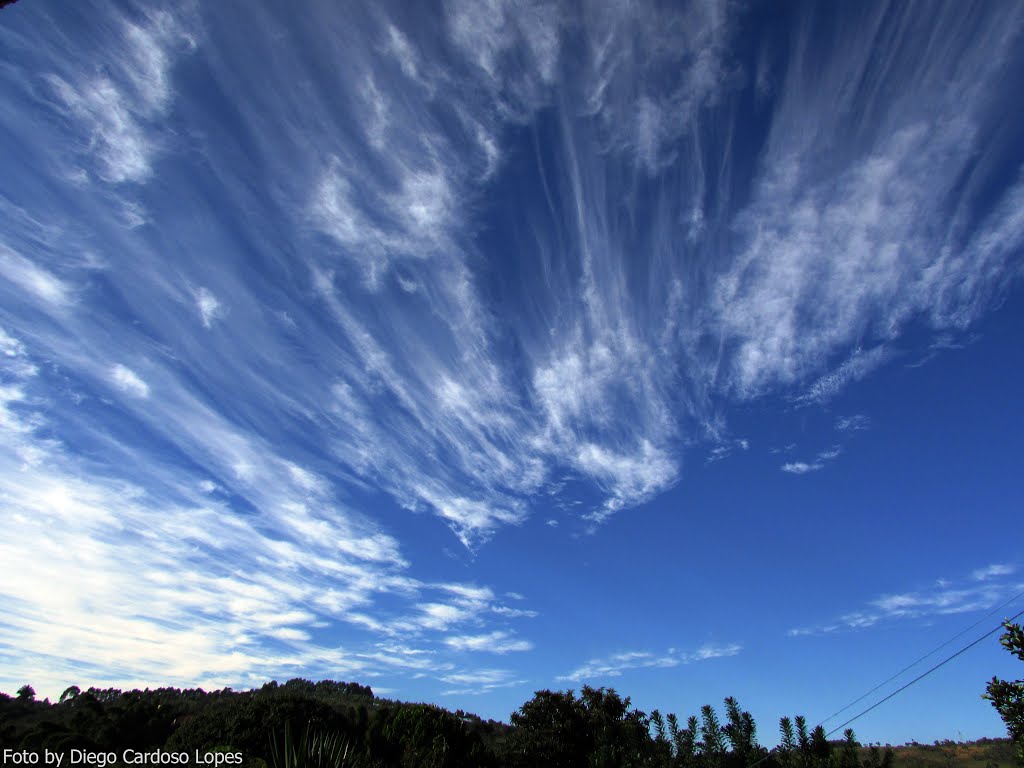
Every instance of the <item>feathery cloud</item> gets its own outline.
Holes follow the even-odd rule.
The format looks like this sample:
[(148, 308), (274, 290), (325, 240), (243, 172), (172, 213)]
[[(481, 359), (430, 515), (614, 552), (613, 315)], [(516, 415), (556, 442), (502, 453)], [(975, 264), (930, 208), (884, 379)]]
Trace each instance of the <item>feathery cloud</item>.
[(1007, 564), (992, 564), (984, 568), (973, 571), (972, 578), (976, 581), (987, 581), (999, 577), (1012, 575), (1017, 570), (1016, 566)]
[(463, 651), (486, 652), (501, 654), (533, 650), (533, 645), (530, 641), (522, 639), (516, 639), (503, 631), (497, 630), (493, 632), (481, 635), (465, 635), (446, 638), (445, 643), (454, 650)]
[(788, 633), (791, 637), (815, 635), (847, 630), (868, 628), (887, 621), (925, 618), (929, 616), (965, 613), (988, 609), (1021, 589), (1024, 585), (1012, 583), (1004, 577), (1011, 576), (1017, 569), (1012, 566), (994, 564), (973, 572), (969, 579), (954, 580), (940, 579), (928, 589), (882, 595), (870, 601), (863, 608), (841, 615), (827, 624), (790, 629)]
[(117, 388), (129, 395), (140, 398), (148, 398), (150, 393), (150, 387), (136, 372), (121, 364), (117, 364), (110, 370), (110, 380)]
[(570, 673), (557, 679), (568, 681), (581, 682), (604, 678), (621, 676), (623, 672), (634, 669), (655, 668), (669, 668), (696, 662), (738, 655), (742, 650), (742, 646), (736, 643), (725, 645), (705, 645), (692, 652), (687, 653), (671, 649), (661, 655), (646, 651), (633, 651), (614, 654), (604, 659), (594, 659)]
[(82, 144), (83, 154), (97, 158), (100, 162), (99, 176), (110, 182), (145, 182), (152, 174), (152, 163), (160, 142), (157, 120), (167, 112), (172, 98), (170, 72), (175, 55), (195, 45), (194, 39), (182, 28), (181, 22), (168, 12), (154, 12), (142, 25), (121, 18), (104, 49), (97, 53), (102, 74), (92, 76), (80, 74), (96, 68), (95, 64), (77, 67), (65, 65), (63, 74), (50, 73), (48, 80), (58, 101), (86, 135)]
[(870, 418), (863, 414), (854, 414), (854, 415), (837, 419), (835, 426), (835, 430), (843, 432), (854, 432), (868, 429), (870, 426)]
[(211, 328), (214, 321), (221, 317), (224, 311), (220, 302), (214, 294), (204, 287), (200, 287), (196, 292), (195, 297), (195, 301), (203, 326), (208, 329)]
[(810, 463), (797, 461), (795, 462), (787, 462), (781, 466), (781, 470), (788, 473), (800, 475), (819, 470), (825, 466), (821, 462)]

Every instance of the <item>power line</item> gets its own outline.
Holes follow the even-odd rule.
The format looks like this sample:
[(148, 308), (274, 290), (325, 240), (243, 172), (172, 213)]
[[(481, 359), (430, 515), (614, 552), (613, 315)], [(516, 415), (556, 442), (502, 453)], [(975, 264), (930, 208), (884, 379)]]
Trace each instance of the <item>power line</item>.
[(1004, 608), (1024, 596), (1024, 590), (1002, 604), (998, 606), (971, 625), (964, 629), (935, 648), (922, 656), (864, 694), (835, 712), (818, 723), (823, 725), (868, 697), (923, 661), (979, 625), (991, 616), (999, 612)]
[[(937, 664), (928, 670), (845, 722), (841, 725), (826, 734), (826, 736), (830, 736), (874, 709), (933, 672), (998, 631), (1003, 628), (1004, 622)], [(1011, 622), (1023, 615), (1023, 610), (1006, 621)]]
[[(1012, 622), (1024, 614), (1024, 610), (1001, 623), (990, 631), (973, 641), (915, 678), (826, 734), (826, 738), (849, 725), (861, 717), (895, 696), (1000, 630), (1007, 623)], [(999, 610), (1023, 596), (1023, 591), (995, 609), (977, 622), (969, 627), (894, 676), (895, 677), (934, 653), (968, 631)], [(771, 750), (760, 759), (753, 763), (747, 768), (755, 768), (770, 758), (778, 749)], [(843, 711), (864, 698), (886, 683), (882, 683), (870, 692), (838, 711)], [(836, 716), (832, 715), (829, 719)]]

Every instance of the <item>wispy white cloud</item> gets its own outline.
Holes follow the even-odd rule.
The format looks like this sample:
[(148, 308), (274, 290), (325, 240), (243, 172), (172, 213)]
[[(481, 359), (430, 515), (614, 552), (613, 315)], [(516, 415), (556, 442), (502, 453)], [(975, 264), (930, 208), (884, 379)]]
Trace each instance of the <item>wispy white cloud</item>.
[(711, 659), (734, 656), (738, 654), (742, 651), (742, 646), (738, 644), (730, 644), (724, 646), (706, 645), (699, 648), (694, 652), (686, 656), (687, 660), (700, 661)]
[(947, 332), (938, 333), (928, 346), (924, 353), (919, 359), (905, 364), (907, 368), (915, 368), (922, 367), (945, 351), (962, 349), (980, 338), (979, 334), (973, 333), (965, 336), (961, 334), (957, 335)]
[(110, 371), (110, 380), (118, 389), (134, 397), (145, 398), (149, 397), (150, 391), (149, 385), (134, 371), (127, 367), (121, 364), (116, 364)]
[[(555, 3), (542, 1), (522, 4), (500, 0), (483, 4), (459, 0), (447, 6), (446, 22), (450, 39), (472, 65), (482, 74), (484, 82), (489, 89), (503, 96), (502, 106), (514, 116), (520, 116), (542, 105), (548, 99), (548, 91), (553, 84), (560, 53), (561, 19), (562, 13)], [(520, 63), (520, 57), (526, 57), (526, 67)]]
[(836, 396), (850, 383), (861, 380), (880, 366), (890, 357), (890, 353), (882, 345), (869, 350), (858, 349), (836, 369), (817, 379), (796, 401), (803, 403), (824, 403)]
[[(528, 510), (514, 496), (534, 493), (554, 468), (567, 469), (599, 486), (607, 497), (587, 515), (593, 522), (642, 503), (673, 485), (678, 477), (677, 431), (670, 394), (671, 375), (660, 369), (675, 351), (645, 338), (646, 319), (636, 318), (624, 295), (605, 293), (603, 286), (628, 279), (615, 251), (597, 255), (588, 244), (607, 236), (603, 195), (589, 201), (593, 168), (579, 164), (573, 143), (590, 139), (567, 135), (564, 202), (572, 211), (595, 210), (594, 219), (578, 218), (572, 236), (585, 256), (578, 284), (551, 284), (536, 294), (537, 306), (554, 311), (566, 295), (580, 297), (578, 311), (565, 313), (544, 344), (531, 334), (521, 337), (522, 369), (532, 385), (525, 391), (511, 378), (495, 342), (501, 335), (531, 330), (492, 326), (465, 265), (474, 258), (463, 239), (480, 180), (490, 178), (503, 154), (499, 141), (505, 125), (529, 119), (541, 106), (582, 99), (601, 143), (622, 161), (654, 171), (675, 155), (670, 146), (689, 122), (681, 118), (713, 100), (725, 69), (721, 63), (731, 23), (724, 4), (709, 4), (661, 19), (654, 11), (590, 19), (542, 1), (524, 6), (500, 2), (488, 5), (453, 3), (446, 6), (444, 32), (463, 59), (443, 68), (394, 21), (383, 23), (373, 51), (350, 54), (358, 70), (380, 51), (398, 65), (399, 80), (378, 66), (359, 89), (358, 99), (369, 106), (363, 126), (371, 149), (344, 146), (326, 154), (334, 158), (312, 193), (309, 216), (357, 268), (367, 288), (389, 307), (392, 323), (424, 341), (367, 339), (367, 327), (347, 308), (338, 315), (366, 368), (377, 372), (402, 409), (399, 441), (365, 416), (371, 409), (361, 377), (347, 377), (347, 425), (381, 450), (344, 451), (360, 473), (372, 468), (408, 506), (431, 509), (446, 521), (468, 546), (489, 537), (501, 525), (520, 523)], [(584, 26), (586, 54), (581, 87), (558, 96), (562, 43)], [(658, 99), (630, 90), (642, 73), (667, 66), (679, 67), (687, 78)], [(426, 449), (455, 455), (459, 476), (450, 481), (425, 478), (418, 459)], [(453, 316), (453, 323), (438, 324), (391, 302), (388, 279), (392, 276), (402, 291), (427, 298), (434, 317)], [(611, 37), (627, 43), (640, 33), (658, 36), (653, 47), (629, 46), (628, 57), (609, 59)], [(437, 94), (444, 93), (459, 129), (441, 130)], [(380, 353), (395, 343), (416, 365), (399, 369)], [(319, 280), (322, 293), (357, 304), (335, 279)], [(497, 114), (483, 112), (474, 104), (482, 91), (498, 105)], [(423, 428), (430, 438), (410, 446), (410, 435)], [(638, 102), (648, 104), (638, 123), (633, 117)], [(413, 393), (435, 393), (432, 402)], [(473, 382), (474, 369), (487, 375)], [(436, 374), (425, 381), (419, 371)]]
[(442, 682), (459, 687), (441, 691), (441, 695), (477, 695), (484, 694), (497, 689), (512, 687), (524, 684), (525, 680), (517, 678), (513, 671), (502, 669), (485, 668), (476, 670), (462, 671), (456, 671), (443, 675), (439, 678)]
[(625, 671), (648, 668), (667, 668), (717, 658), (734, 656), (742, 652), (742, 646), (738, 644), (706, 645), (688, 653), (670, 649), (666, 653), (658, 654), (646, 651), (633, 651), (614, 654), (602, 659), (593, 659), (567, 675), (557, 678), (566, 681), (581, 682), (621, 676)]
[(972, 578), (976, 581), (986, 581), (1000, 577), (1011, 575), (1017, 571), (1017, 567), (1009, 564), (992, 564), (976, 571), (972, 574)]
[[(774, 386), (794, 384), (839, 358), (846, 361), (822, 376), (802, 396), (808, 402), (821, 402), (883, 362), (890, 342), (913, 317), (924, 317), (938, 329), (963, 327), (1006, 282), (976, 278), (978, 271), (966, 264), (990, 263), (993, 275), (1005, 275), (1009, 248), (1022, 237), (1020, 215), (1004, 207), (1020, 192), (1014, 187), (994, 211), (982, 245), (977, 236), (938, 223), (965, 217), (973, 189), (964, 197), (952, 193), (974, 161), (964, 147), (977, 147), (986, 121), (981, 107), (990, 88), (1005, 85), (998, 79), (1019, 28), (1019, 19), (990, 17), (972, 28), (971, 44), (953, 70), (943, 56), (933, 56), (913, 70), (898, 69), (894, 45), (874, 35), (880, 25), (893, 23), (888, 6), (879, 6), (846, 42), (850, 47), (823, 68), (795, 50), (780, 95), (753, 202), (739, 217), (747, 245), (718, 286), (718, 314), (735, 353), (729, 363), (733, 384), (740, 395), (752, 396)], [(944, 45), (960, 46), (961, 9), (947, 5), (933, 22), (944, 31)], [(899, 41), (899, 51), (935, 43), (932, 37), (909, 35)], [(862, 76), (875, 85), (864, 92), (842, 86), (849, 78)], [(810, 93), (801, 84), (812, 66), (822, 87)], [(810, 131), (797, 130), (809, 113), (825, 117)], [(964, 200), (966, 206), (949, 214), (948, 199)], [(848, 136), (840, 156), (835, 155), (836, 135)], [(889, 101), (884, 94), (894, 86), (905, 96)], [(950, 90), (930, 87), (941, 80)], [(897, 16), (912, 14), (904, 7)]]
[(347, 168), (335, 157), (315, 190), (311, 207), (313, 218), (319, 228), (343, 247), (345, 255), (361, 265), (369, 287), (377, 287), (392, 260), (403, 258), (423, 259), (450, 245), (452, 230), (456, 224), (454, 210), (456, 194), (445, 171), (438, 167), (395, 165), (392, 170), (398, 187), (397, 191), (388, 191), (388, 186), (371, 182), (364, 171)]
[(727, 446), (716, 446), (710, 450), (705, 463), (713, 463), (723, 459), (730, 455), (731, 455), (731, 447)]
[(495, 613), (510, 618), (518, 618), (520, 617), (533, 618), (539, 614), (536, 611), (528, 609), (518, 609), (505, 606), (495, 606), (490, 609)]
[(47, 270), (0, 244), (0, 276), (45, 304), (52, 308), (59, 308), (69, 303), (71, 299), (71, 290), (65, 282)]
[(733, 441), (719, 443), (710, 450), (706, 459), (707, 464), (714, 463), (730, 456), (735, 449), (745, 451), (749, 450), (750, 445), (748, 439), (737, 439)]
[[(684, 138), (698, 119), (701, 109), (721, 98), (731, 87), (729, 72), (731, 65), (728, 47), (734, 28), (733, 10), (727, 3), (714, 1), (676, 8), (674, 13), (662, 14), (649, 7), (638, 9), (623, 5), (610, 6), (590, 20), (582, 90), (583, 103), (600, 124), (603, 140), (616, 150), (626, 153), (636, 164), (653, 174), (680, 158), (687, 150)], [(650, 81), (663, 71), (674, 71), (681, 74), (668, 88), (649, 88)], [(698, 222), (701, 209), (696, 209)]]
[[(143, 182), (152, 174), (152, 162), (161, 141), (156, 121), (167, 112), (172, 99), (170, 72), (175, 57), (195, 45), (195, 41), (183, 28), (180, 21), (166, 11), (152, 13), (142, 25), (123, 19), (115, 22), (116, 31), (97, 54), (98, 61), (76, 63), (61, 74), (50, 73), (48, 79), (57, 100), (79, 124), (83, 133), (81, 147), (83, 154), (100, 160), (99, 175), (110, 182)], [(101, 74), (84, 74), (98, 69)]]
[(677, 466), (668, 454), (660, 450), (647, 441), (643, 441), (637, 451), (626, 454), (616, 454), (599, 445), (587, 444), (581, 446), (576, 458), (576, 464), (585, 474), (603, 484), (611, 495), (602, 508), (587, 515), (598, 523), (611, 514), (625, 507), (641, 503), (669, 487), (676, 480)]
[(821, 462), (810, 463), (797, 461), (795, 462), (787, 462), (781, 466), (781, 470), (788, 473), (800, 475), (819, 470), (825, 466)]
[(203, 326), (209, 329), (215, 321), (223, 315), (224, 309), (217, 297), (205, 287), (200, 287), (195, 294), (195, 301)]
[[(424, 42), (430, 36), (381, 15), (351, 25), (368, 31), (365, 42), (338, 28), (347, 43), (331, 55), (329, 69), (356, 73), (340, 87), (364, 109), (343, 121), (317, 102), (307, 120), (273, 120), (251, 110), (273, 144), (292, 148), (294, 166), (318, 168), (313, 178), (284, 171), (307, 201), (295, 215), (323, 235), (335, 251), (309, 265), (318, 293), (332, 311), (338, 338), (332, 379), (339, 397), (330, 417), (335, 455), (363, 480), (383, 486), (407, 508), (432, 511), (470, 548), (530, 514), (530, 500), (554, 472), (570, 472), (601, 488), (605, 498), (584, 514), (595, 523), (674, 487), (682, 464), (680, 447), (695, 436), (722, 434), (715, 399), (754, 396), (775, 387), (794, 388), (801, 403), (820, 405), (882, 365), (892, 353), (902, 320), (931, 307), (940, 288), (925, 258), (940, 251), (921, 211), (939, 215), (975, 130), (962, 119), (940, 120), (952, 107), (928, 102), (933, 71), (911, 73), (898, 84), (916, 95), (899, 117), (880, 93), (870, 105), (891, 117), (882, 130), (865, 131), (838, 156), (825, 139), (840, 130), (795, 131), (808, 114), (842, 115), (847, 108), (800, 88), (799, 77), (810, 65), (797, 45), (787, 80), (778, 84), (773, 122), (749, 205), (740, 212), (707, 194), (713, 180), (697, 126), (741, 82), (729, 52), (737, 11), (726, 3), (701, 4), (665, 14), (643, 6), (590, 17), (544, 2), (447, 5), (440, 29), (455, 55), (442, 63)], [(530, 308), (520, 319), (494, 316), (487, 309), (473, 242), (475, 206), (502, 157), (507, 130), (550, 107), (558, 129), (545, 138), (554, 161), (538, 157), (538, 205), (502, 219), (529, 240), (521, 270), (538, 276), (526, 291), (501, 298)], [(606, 178), (640, 172), (657, 176), (677, 163), (694, 170), (656, 207), (606, 188)], [(972, 73), (953, 73), (963, 84), (994, 81), (999, 65), (972, 57)], [(840, 95), (850, 61), (841, 57), (822, 73)], [(718, 255), (708, 231), (732, 231), (737, 247)], [(685, 239), (666, 210), (691, 210)], [(870, 51), (874, 18), (852, 31)], [(267, 89), (289, 105), (289, 84), (275, 79)], [(348, 125), (330, 141), (309, 126)], [(996, 52), (1007, 48), (1000, 29), (985, 27)], [(624, 225), (616, 213), (621, 205), (638, 212), (635, 225)], [(679, 72), (663, 89), (651, 72)], [(818, 469), (818, 461), (791, 462), (791, 471)], [(1008, 207), (1003, 215), (1005, 240), (1015, 231)], [(539, 222), (553, 212), (559, 235)], [(872, 58), (854, 57), (853, 68), (869, 69)], [(985, 91), (971, 85), (970, 104)], [(715, 263), (712, 274), (691, 265)], [(564, 57), (566, 44), (580, 56)]]
[(836, 430), (843, 432), (854, 432), (868, 429), (871, 423), (870, 418), (863, 414), (855, 414), (850, 416), (837, 419), (835, 426)]
[(515, 638), (505, 631), (497, 630), (486, 634), (454, 636), (445, 639), (445, 643), (454, 650), (463, 651), (486, 652), (500, 654), (533, 650), (533, 645), (529, 640)]
[[(0, 604), (8, 618), (0, 632), (0, 655), (17, 661), (18, 675), (31, 674), (38, 690), (54, 694), (73, 681), (115, 685), (164, 683), (215, 686), (252, 684), (288, 669), (366, 677), (391, 669), (450, 669), (445, 659), (430, 655), (429, 648), (457, 650), (445, 641), (448, 628), (468, 624), (490, 633), (498, 650), (520, 650), (522, 641), (487, 629), (485, 618), (500, 615), (490, 588), (460, 583), (426, 584), (404, 574), (408, 566), (395, 540), (333, 502), (328, 485), (312, 471), (258, 447), (208, 414), (197, 417), (179, 410), (175, 424), (218, 452), (218, 484), (171, 465), (135, 462), (131, 482), (106, 467), (89, 466), (63, 443), (41, 435), (53, 426), (39, 409), (55, 410), (47, 395), (39, 395), (39, 373), (23, 343), (5, 332), (0, 337), (3, 376), (15, 384), (0, 389), (0, 424), (4, 448), (0, 453), (0, 491), (5, 499), (5, 534), (0, 556), (17, 570), (0, 579)], [(360, 626), (372, 635), (418, 638), (427, 648), (399, 653), (356, 639), (342, 647), (321, 642), (321, 632), (342, 622)], [(127, 366), (114, 366), (110, 382), (136, 397), (147, 394), (147, 385)], [(247, 496), (255, 513), (246, 518), (230, 512), (223, 489)], [(165, 414), (180, 395), (161, 374), (168, 401), (150, 399), (145, 408)], [(250, 478), (234, 477), (222, 471), (242, 460), (253, 468)], [(403, 608), (383, 610), (376, 602), (382, 595)], [(24, 460), (29, 447), (35, 452), (32, 463)]]
[(790, 637), (797, 637), (868, 628), (887, 621), (925, 618), (931, 616), (964, 613), (990, 609), (1024, 588), (1024, 584), (1015, 583), (1005, 578), (1017, 571), (1014, 566), (994, 564), (973, 572), (969, 579), (954, 580), (940, 579), (927, 589), (882, 595), (868, 602), (863, 608), (843, 614), (825, 624), (791, 629), (788, 633)]
[(842, 449), (838, 444), (828, 449), (823, 450), (819, 452), (813, 461), (796, 461), (784, 463), (780, 468), (783, 472), (799, 475), (805, 474), (823, 469), (826, 463), (839, 457), (842, 453)]
[[(349, 482), (384, 489), (405, 508), (434, 513), (470, 548), (530, 516), (538, 492), (559, 472), (581, 479), (602, 491), (584, 525), (642, 504), (677, 484), (685, 445), (709, 437), (715, 460), (729, 402), (781, 388), (807, 404), (822, 404), (885, 362), (907, 321), (924, 317), (939, 333), (967, 325), (1011, 279), (1009, 256), (1022, 234), (1018, 182), (975, 228), (962, 223), (976, 190), (970, 183), (955, 211), (953, 190), (986, 130), (983, 105), (998, 92), (1014, 25), (980, 21), (956, 71), (931, 62), (907, 71), (895, 65), (893, 41), (873, 34), (884, 14), (866, 14), (820, 68), (798, 39), (772, 92), (768, 134), (756, 166), (735, 168), (732, 137), (709, 146), (706, 127), (746, 78), (731, 46), (741, 9), (727, 2), (697, 3), (666, 10), (640, 3), (590, 15), (549, 2), (453, 3), (421, 29), (401, 14), (324, 12), (316, 26), (337, 45), (273, 37), (279, 22), (269, 10), (245, 18), (246, 35), (275, 40), (274, 68), (242, 51), (197, 46), (191, 28), (216, 37), (227, 22), (211, 10), (200, 24), (160, 11), (108, 18), (103, 44), (67, 66), (48, 58), (49, 92), (88, 152), (84, 164), (111, 181), (145, 181), (160, 153), (191, 147), (229, 208), (275, 242), (242, 247), (219, 213), (191, 209), (184, 195), (166, 222), (202, 221), (193, 231), (162, 221), (140, 200), (118, 200), (116, 222), (148, 223), (118, 237), (104, 258), (103, 283), (126, 296), (142, 338), (181, 339), (158, 350), (188, 366), (224, 401), (232, 385), (249, 389), (238, 417), (299, 440), (312, 429)], [(496, 214), (497, 231), (522, 233), (515, 269), (529, 284), (505, 280), (481, 237), (481, 202), (507, 158), (510, 136), (534, 121), (545, 150), (516, 160), (534, 176), (526, 204)], [(176, 82), (177, 60), (198, 55), (247, 127), (251, 169), (214, 138), (207, 107)], [(39, 261), (34, 273), (4, 251), (3, 273), (11, 283), (34, 286), (43, 302), (64, 304), (83, 287)], [(236, 331), (198, 345), (169, 308), (171, 298), (211, 328), (229, 308)], [(178, 275), (166, 276), (159, 247), (175, 241), (226, 256), (212, 268), (185, 248)], [(610, 179), (660, 177), (658, 200), (643, 199), (635, 183), (612, 189)], [(854, 95), (845, 85), (852, 72), (873, 83), (880, 65), (889, 86)], [(947, 46), (961, 42), (953, 8), (933, 20)], [(275, 278), (253, 277), (237, 254), (249, 246)], [(111, 224), (103, 200), (79, 203), (83, 219)], [(255, 195), (251, 167), (275, 180), (274, 194)], [(343, 73), (328, 98), (317, 86), (323, 72)], [(749, 176), (749, 195), (736, 196), (725, 179)], [(910, 31), (900, 45), (916, 51), (931, 38)], [(812, 67), (826, 86), (808, 91), (801, 80)], [(172, 114), (189, 127), (178, 135), (164, 129)], [(267, 370), (300, 370), (300, 386)], [(232, 474), (253, 478), (254, 467), (239, 459)], [(253, 416), (257, 412), (289, 414), (277, 425)], [(848, 122), (849, 114), (874, 114), (878, 120)], [(820, 461), (787, 464), (807, 472)], [(151, 347), (123, 360), (153, 357)], [(250, 69), (241, 79), (232, 56)], [(523, 309), (503, 316), (498, 305)]]

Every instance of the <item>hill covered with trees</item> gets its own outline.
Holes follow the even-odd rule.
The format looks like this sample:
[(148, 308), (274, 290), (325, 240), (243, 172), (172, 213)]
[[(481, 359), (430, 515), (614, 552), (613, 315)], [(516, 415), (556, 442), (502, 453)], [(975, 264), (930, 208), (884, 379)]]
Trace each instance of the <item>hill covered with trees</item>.
[(759, 762), (763, 768), (888, 768), (892, 763), (892, 752), (862, 751), (851, 730), (843, 742), (828, 742), (823, 728), (809, 729), (804, 718), (781, 718), (781, 746), (772, 753), (758, 743), (755, 719), (732, 698), (726, 699), (721, 714), (709, 704), (684, 721), (675, 715), (640, 711), (614, 690), (584, 686), (580, 692), (540, 690), (511, 716), (510, 724), (484, 720), (466, 712), (377, 698), (369, 687), (354, 683), (293, 679), (282, 685), (272, 682), (250, 691), (160, 688), (152, 691), (68, 688), (56, 703), (37, 700), (31, 686), (24, 686), (15, 697), (0, 693), (0, 748), (110, 755), (106, 763), (172, 762), (168, 755), (185, 755), (190, 765), (203, 762), (206, 755), (238, 755), (226, 763), (282, 768), (359, 766), (363, 768), (430, 768), (554, 766), (568, 768), (647, 766), (654, 768), (745, 768)]
[(930, 744), (912, 743), (894, 747), (894, 768), (1015, 768), (1015, 747), (1011, 739), (1006, 738), (996, 739), (984, 738), (976, 741), (962, 742), (947, 740)]
[[(38, 701), (31, 685), (23, 685), (14, 697), (0, 692), (0, 743), (4, 764), (37, 765), (39, 752), (72, 756), (64, 765), (153, 765), (248, 766), (252, 768), (660, 768), (1008, 768), (1014, 758), (1024, 767), (1024, 681), (991, 680), (985, 693), (1005, 721), (1012, 739), (961, 744), (949, 741), (930, 746), (911, 744), (896, 749), (860, 745), (849, 728), (841, 741), (829, 741), (822, 725), (810, 729), (802, 716), (780, 718), (778, 746), (770, 751), (759, 744), (755, 719), (733, 698), (726, 698), (722, 714), (709, 704), (683, 721), (673, 713), (639, 711), (613, 689), (583, 687), (580, 692), (540, 690), (514, 713), (507, 724), (433, 706), (377, 698), (367, 685), (329, 680), (314, 682), (299, 678), (246, 691), (161, 688), (145, 691), (68, 687), (56, 702)], [(1008, 622), (1000, 642), (1024, 662), (1024, 629)]]

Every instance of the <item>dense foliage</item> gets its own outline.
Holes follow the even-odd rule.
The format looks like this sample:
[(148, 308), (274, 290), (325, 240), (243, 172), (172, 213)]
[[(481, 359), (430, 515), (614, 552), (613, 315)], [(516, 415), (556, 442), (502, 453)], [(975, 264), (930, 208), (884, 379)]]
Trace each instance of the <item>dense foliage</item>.
[(771, 752), (758, 744), (755, 720), (732, 698), (726, 698), (722, 715), (709, 705), (683, 722), (673, 714), (644, 713), (612, 689), (583, 687), (581, 691), (540, 691), (513, 714), (509, 725), (429, 705), (401, 703), (375, 697), (370, 688), (353, 683), (296, 679), (279, 686), (275, 681), (250, 692), (162, 689), (139, 691), (69, 687), (56, 703), (38, 701), (31, 686), (23, 686), (14, 697), (0, 693), (0, 747), (37, 750), (140, 751), (241, 753), (244, 763), (255, 768), (521, 768), (541, 766), (556, 768), (746, 768), (756, 764), (761, 768), (888, 768), (892, 752), (862, 754), (851, 730), (843, 742), (828, 742), (822, 728), (809, 729), (803, 717), (781, 719), (781, 746)]
[[(987, 687), (986, 698), (990, 699), (1005, 723), (1011, 738), (1017, 746), (1017, 760), (1020, 765), (1024, 767), (1024, 680), (1006, 681), (994, 677)], [(1024, 662), (1024, 626), (1007, 622), (1005, 626), (1006, 631), (1001, 637), (1001, 645)]]
[[(301, 768), (320, 764), (305, 753), (344, 755), (344, 765), (379, 766), (485, 766), (494, 764), (496, 749), (507, 726), (458, 711), (454, 714), (434, 706), (396, 702), (375, 697), (369, 687), (352, 683), (295, 679), (281, 685), (273, 681), (256, 690), (246, 691), (160, 688), (146, 691), (69, 687), (56, 703), (38, 701), (31, 686), (23, 686), (14, 697), (0, 693), (0, 748), (61, 751), (75, 749), (121, 753), (127, 749), (149, 752), (160, 749), (172, 752), (238, 751), (253, 768)], [(300, 753), (305, 755), (300, 767), (296, 760)]]
[[(927, 744), (914, 741), (905, 745), (898, 746), (893, 749), (895, 768), (1014, 768), (1016, 762), (1014, 745), (1009, 739), (1001, 738), (997, 739), (983, 738), (972, 742), (959, 742), (949, 739)], [(871, 748), (862, 749), (862, 758), (868, 757)]]

